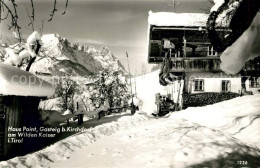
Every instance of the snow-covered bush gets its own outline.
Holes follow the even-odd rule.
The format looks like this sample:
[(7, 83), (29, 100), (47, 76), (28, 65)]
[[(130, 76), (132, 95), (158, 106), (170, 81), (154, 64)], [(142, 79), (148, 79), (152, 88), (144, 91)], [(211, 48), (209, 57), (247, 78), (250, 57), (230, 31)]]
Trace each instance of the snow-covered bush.
[(72, 80), (70, 76), (62, 76), (64, 77), (60, 77), (55, 87), (55, 95), (56, 97), (60, 97), (60, 107), (64, 110), (68, 110), (68, 109), (73, 112), (75, 109), (75, 95), (77, 91), (77, 83), (73, 80)]
[(88, 108), (89, 107), (91, 110), (99, 108), (102, 104), (106, 104), (107, 105), (111, 108), (116, 107), (121, 107), (128, 103), (127, 102), (129, 98), (129, 93), (126, 79), (124, 75), (118, 71), (113, 71), (106, 70), (99, 72), (96, 77), (95, 83), (88, 87), (88, 90), (83, 94), (82, 99)]

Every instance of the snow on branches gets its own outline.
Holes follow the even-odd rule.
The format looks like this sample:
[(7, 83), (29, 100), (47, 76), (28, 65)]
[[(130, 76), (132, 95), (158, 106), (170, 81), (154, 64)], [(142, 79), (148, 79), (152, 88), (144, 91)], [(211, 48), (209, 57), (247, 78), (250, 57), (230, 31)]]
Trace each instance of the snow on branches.
[(130, 95), (128, 90), (128, 86), (126, 78), (120, 71), (110, 71), (107, 69), (100, 72), (97, 75), (94, 83), (89, 84), (87, 91), (83, 93), (82, 100), (86, 105), (88, 107), (92, 110), (98, 109), (100, 106), (105, 104), (111, 108), (114, 107), (121, 107), (125, 105), (126, 105)]
[(75, 109), (75, 103), (77, 88), (77, 82), (76, 82), (69, 76), (64, 76), (59, 78), (55, 87), (55, 96), (60, 98), (60, 107), (64, 110), (69, 110), (73, 112)]
[(18, 43), (9, 47), (5, 49), (6, 53), (4, 57), (4, 62), (5, 64), (14, 66), (19, 67), (19, 68), (25, 64), (26, 64), (26, 71), (29, 71), (31, 65), (34, 61), (39, 53), (42, 45), (43, 45), (40, 34), (36, 31), (35, 31), (27, 38), (27, 42), (25, 43)]
[[(260, 14), (259, 15), (260, 4), (260, 0), (214, 0), (215, 4), (212, 8), (208, 20), (207, 25), (208, 35), (211, 43), (218, 52), (223, 52), (221, 56), (221, 68), (225, 73), (230, 74), (235, 74), (239, 73), (244, 66), (246, 61), (255, 57), (259, 56), (260, 52), (259, 46), (260, 36), (260, 24), (259, 20)], [(217, 31), (218, 28), (224, 28), (225, 31)]]

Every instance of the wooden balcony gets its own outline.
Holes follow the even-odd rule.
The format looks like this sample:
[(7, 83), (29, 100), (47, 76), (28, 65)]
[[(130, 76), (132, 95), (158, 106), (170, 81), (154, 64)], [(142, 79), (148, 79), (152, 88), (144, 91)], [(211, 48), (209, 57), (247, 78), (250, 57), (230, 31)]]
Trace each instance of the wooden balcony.
[[(211, 56), (213, 57), (196, 57), (176, 58), (171, 58), (171, 71), (174, 72), (218, 72), (223, 71), (220, 69), (220, 65), (221, 61), (219, 57)], [(253, 60), (251, 60), (247, 61), (243, 70), (243, 74), (252, 76), (260, 76), (260, 57), (258, 57)]]
[(174, 72), (217, 72), (221, 71), (220, 66), (220, 62), (221, 62), (219, 57), (197, 57), (195, 58), (171, 58), (171, 63), (172, 61), (171, 67), (171, 71)]

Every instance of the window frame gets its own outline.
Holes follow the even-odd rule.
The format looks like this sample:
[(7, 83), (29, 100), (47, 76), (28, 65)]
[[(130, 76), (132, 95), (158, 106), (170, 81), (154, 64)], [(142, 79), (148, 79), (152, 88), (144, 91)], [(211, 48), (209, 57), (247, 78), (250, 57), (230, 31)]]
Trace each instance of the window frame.
[[(204, 91), (205, 82), (204, 79), (195, 79), (194, 82), (194, 91)], [(197, 86), (196, 84), (197, 81)]]
[[(231, 90), (231, 80), (222, 80), (221, 83), (221, 91), (224, 92), (230, 92)], [(223, 81), (225, 83), (224, 88), (225, 88), (223, 91)], [(227, 84), (227, 82), (228, 82), (228, 83)]]
[(208, 46), (207, 56), (218, 56), (218, 52), (214, 50), (214, 47), (212, 46)]
[[(258, 88), (260, 86), (259, 77), (251, 77), (249, 80), (249, 87), (252, 88)], [(253, 82), (253, 86), (252, 84)], [(253, 79), (255, 80), (252, 80)]]

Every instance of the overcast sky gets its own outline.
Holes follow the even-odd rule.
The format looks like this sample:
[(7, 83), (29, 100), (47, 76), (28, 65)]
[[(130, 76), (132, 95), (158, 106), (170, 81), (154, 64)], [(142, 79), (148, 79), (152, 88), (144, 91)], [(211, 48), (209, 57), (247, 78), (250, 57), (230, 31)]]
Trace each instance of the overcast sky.
[[(44, 29), (43, 34), (56, 33), (72, 42), (78, 42), (93, 46), (98, 49), (102, 46), (106, 46), (110, 48), (115, 56), (127, 67), (125, 52), (127, 51), (129, 55), (130, 67), (133, 74), (141, 71), (141, 65), (146, 63), (147, 69), (152, 66), (147, 65), (147, 24), (148, 13), (151, 9), (154, 12), (173, 12), (173, 0), (69, 0), (67, 11), (65, 15), (60, 15), (64, 10), (65, 4), (65, 0), (57, 0), (57, 8), (58, 10), (51, 22), (48, 23), (49, 15), (53, 8), (53, 0), (35, 0), (35, 18), (37, 21), (35, 24), (36, 29), (41, 26), (41, 20), (44, 20)], [(175, 0), (176, 3), (175, 12), (187, 12), (194, 13), (202, 12), (210, 8), (209, 0)], [(26, 28), (29, 21), (26, 12), (25, 6), (27, 6), (30, 13), (29, 0), (18, 0), (19, 10), (19, 20), (22, 27), (24, 36), (26, 37), (32, 31)], [(6, 21), (2, 25), (2, 39), (10, 38), (11, 34), (7, 29)]]

